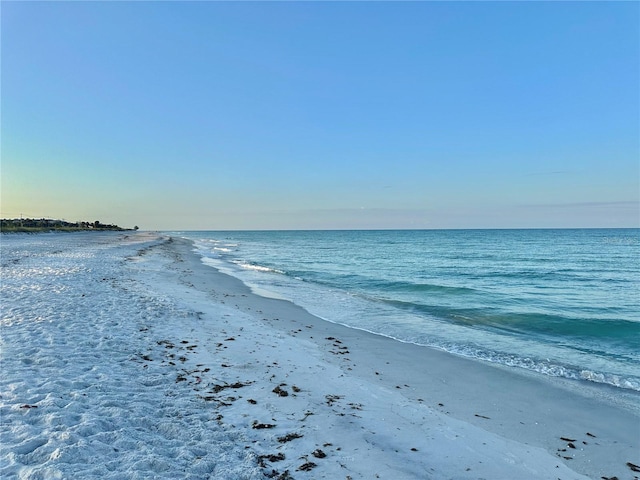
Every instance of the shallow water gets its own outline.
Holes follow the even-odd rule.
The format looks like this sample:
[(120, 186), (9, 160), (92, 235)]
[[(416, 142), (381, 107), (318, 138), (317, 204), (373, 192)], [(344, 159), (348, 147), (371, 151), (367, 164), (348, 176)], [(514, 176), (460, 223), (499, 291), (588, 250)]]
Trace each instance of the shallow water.
[(640, 263), (640, 229), (595, 229), (585, 230), (308, 231), (212, 232), (174, 232), (193, 240), (206, 263), (243, 280), (258, 293), (289, 299), (325, 319), (409, 342), (437, 347), (454, 353), (558, 376), (581, 379), (640, 392)]

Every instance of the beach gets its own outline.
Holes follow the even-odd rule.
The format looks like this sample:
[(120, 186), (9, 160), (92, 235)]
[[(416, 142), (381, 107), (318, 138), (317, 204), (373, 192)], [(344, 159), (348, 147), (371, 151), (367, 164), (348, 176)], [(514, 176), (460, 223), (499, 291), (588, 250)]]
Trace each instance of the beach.
[[(602, 389), (458, 356), (439, 350), (398, 341), (320, 319), (288, 301), (256, 295), (239, 280), (202, 263), (191, 241), (173, 237), (141, 233), (108, 235), (83, 250), (75, 244), (61, 248), (70, 235), (58, 236), (59, 247), (43, 248), (27, 273), (45, 260), (51, 264), (23, 282), (24, 288), (4, 280), (2, 338), (2, 449), (0, 475), (6, 478), (257, 478), (520, 479), (639, 478), (640, 419), (636, 392), (602, 396)], [(26, 260), (17, 257), (13, 264), (3, 255), (3, 279), (9, 279)], [(25, 300), (41, 296), (46, 305), (29, 306)]]

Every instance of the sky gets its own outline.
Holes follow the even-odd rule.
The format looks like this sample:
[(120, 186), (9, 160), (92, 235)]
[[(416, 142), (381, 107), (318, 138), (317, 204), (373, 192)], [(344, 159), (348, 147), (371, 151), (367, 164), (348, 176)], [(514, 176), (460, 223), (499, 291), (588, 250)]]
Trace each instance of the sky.
[(153, 230), (640, 227), (640, 3), (631, 2), (2, 2), (1, 7), (1, 216), (96, 221)]

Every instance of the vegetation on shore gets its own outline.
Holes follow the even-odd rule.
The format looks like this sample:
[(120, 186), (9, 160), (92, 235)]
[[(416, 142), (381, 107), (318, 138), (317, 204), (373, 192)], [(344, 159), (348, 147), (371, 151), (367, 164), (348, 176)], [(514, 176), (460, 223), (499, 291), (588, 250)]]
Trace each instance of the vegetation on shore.
[(0, 232), (5, 233), (35, 233), (55, 231), (71, 232), (84, 231), (117, 231), (138, 230), (137, 226), (132, 229), (123, 228), (117, 225), (109, 224), (104, 224), (99, 221), (89, 222), (84, 221), (72, 222), (68, 222), (63, 220), (47, 219), (43, 218), (41, 219), (21, 218), (19, 219), (0, 219)]

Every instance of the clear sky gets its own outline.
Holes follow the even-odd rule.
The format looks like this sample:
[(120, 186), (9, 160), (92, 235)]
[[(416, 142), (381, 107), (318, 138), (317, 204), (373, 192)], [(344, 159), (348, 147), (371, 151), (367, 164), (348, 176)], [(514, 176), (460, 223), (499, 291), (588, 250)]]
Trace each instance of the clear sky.
[(634, 2), (23, 2), (1, 2), (1, 208), (4, 219), (23, 216), (99, 221), (144, 229), (451, 228), (640, 227), (640, 5)]

